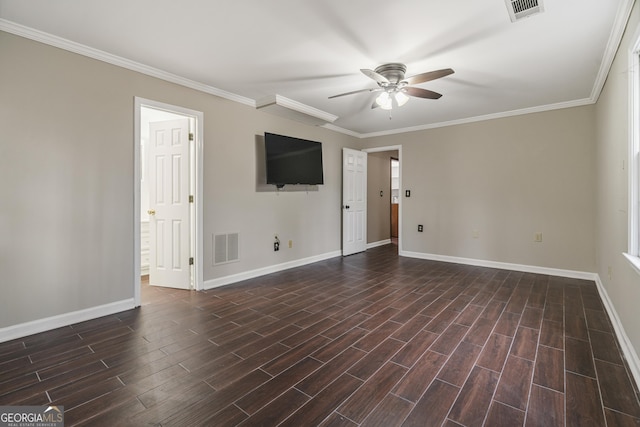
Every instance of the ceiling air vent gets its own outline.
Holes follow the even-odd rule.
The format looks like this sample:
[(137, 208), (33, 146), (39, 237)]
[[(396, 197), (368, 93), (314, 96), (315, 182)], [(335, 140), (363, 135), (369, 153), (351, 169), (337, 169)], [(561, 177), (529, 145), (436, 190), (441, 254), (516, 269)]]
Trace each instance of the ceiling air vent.
[(513, 23), (519, 20), (544, 11), (542, 0), (505, 0), (510, 18)]

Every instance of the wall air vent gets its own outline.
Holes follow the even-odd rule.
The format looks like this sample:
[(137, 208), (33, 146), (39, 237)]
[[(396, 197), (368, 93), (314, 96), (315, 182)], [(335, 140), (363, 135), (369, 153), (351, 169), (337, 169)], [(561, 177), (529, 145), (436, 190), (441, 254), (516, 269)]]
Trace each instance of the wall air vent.
[(512, 22), (515, 22), (521, 19), (543, 12), (544, 8), (542, 0), (505, 0), (509, 15)]
[(239, 233), (229, 233), (227, 234), (217, 234), (213, 236), (214, 256), (213, 264), (215, 265), (238, 261), (239, 259)]

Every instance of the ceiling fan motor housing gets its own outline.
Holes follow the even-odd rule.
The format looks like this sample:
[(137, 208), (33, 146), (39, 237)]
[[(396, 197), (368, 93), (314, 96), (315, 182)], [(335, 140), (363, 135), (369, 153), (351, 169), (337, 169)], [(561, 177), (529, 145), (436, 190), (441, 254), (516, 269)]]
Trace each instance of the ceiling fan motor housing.
[(401, 82), (404, 78), (406, 70), (406, 66), (401, 63), (389, 63), (378, 66), (374, 71), (379, 74), (385, 77), (391, 83), (396, 85)]

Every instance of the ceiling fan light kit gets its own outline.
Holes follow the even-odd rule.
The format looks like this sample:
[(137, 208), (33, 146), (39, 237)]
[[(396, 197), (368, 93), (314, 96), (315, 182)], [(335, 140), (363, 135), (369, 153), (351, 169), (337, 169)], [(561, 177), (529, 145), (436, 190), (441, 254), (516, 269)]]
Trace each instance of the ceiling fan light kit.
[(328, 97), (333, 98), (365, 92), (381, 92), (376, 98), (371, 108), (380, 108), (384, 110), (389, 110), (393, 109), (394, 103), (399, 107), (405, 105), (408, 101), (410, 97), (416, 97), (428, 99), (437, 99), (441, 97), (441, 94), (429, 90), (411, 86), (440, 78), (455, 73), (452, 69), (448, 68), (419, 74), (405, 79), (406, 65), (399, 63), (389, 63), (378, 66), (375, 70), (365, 69), (360, 70), (363, 74), (372, 79), (378, 84), (378, 88), (357, 90)]

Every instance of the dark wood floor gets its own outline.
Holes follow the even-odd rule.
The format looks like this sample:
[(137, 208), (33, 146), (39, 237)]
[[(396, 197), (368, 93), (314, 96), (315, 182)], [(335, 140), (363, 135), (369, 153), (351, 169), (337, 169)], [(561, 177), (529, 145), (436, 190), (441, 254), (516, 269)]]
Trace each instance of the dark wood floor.
[(393, 244), (345, 258), (337, 258), (204, 292), (190, 292), (143, 286), (143, 308), (0, 344), (0, 405), (64, 405), (66, 425), (259, 426), (518, 426), (628, 426), (640, 424), (638, 395), (593, 282), (397, 257)]

